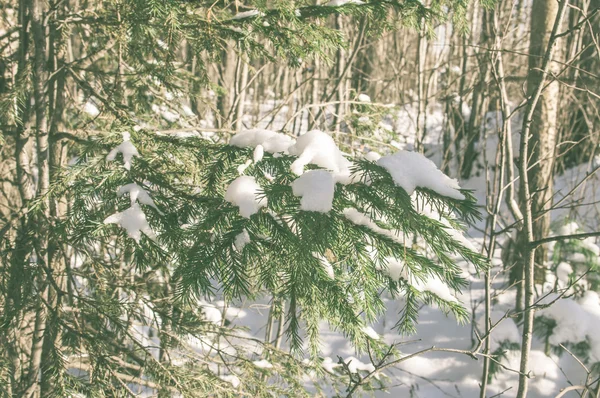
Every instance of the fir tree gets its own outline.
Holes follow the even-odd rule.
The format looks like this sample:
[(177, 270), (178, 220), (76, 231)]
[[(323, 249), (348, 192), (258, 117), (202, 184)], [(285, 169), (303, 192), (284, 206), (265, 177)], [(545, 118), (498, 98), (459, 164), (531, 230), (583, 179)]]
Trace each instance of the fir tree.
[[(10, 3), (19, 16), (19, 46), (14, 55), (15, 79), (1, 95), (2, 120), (7, 120), (6, 138), (16, 147), (21, 207), (2, 229), (1, 318), (0, 392), (5, 396), (123, 396), (149, 390), (162, 396), (312, 395), (307, 388), (344, 389), (348, 374), (324, 371), (319, 355), (319, 322), (324, 321), (344, 334), (361, 353), (373, 348), (382, 355), (386, 348), (369, 337), (365, 327), (383, 311), (382, 293), (406, 300), (396, 326), (401, 333), (413, 333), (420, 303), (433, 303), (463, 322), (468, 313), (450, 293), (465, 286), (456, 258), (484, 267), (483, 258), (465, 243), (455, 231), (478, 215), (472, 195), (464, 190), (441, 194), (428, 185), (402, 186), (382, 163), (336, 155), (346, 174), (335, 175), (303, 153), (291, 154), (290, 147), (269, 152), (265, 145), (228, 145), (224, 139), (157, 134), (156, 127), (178, 123), (170, 108), (181, 105), (168, 98), (212, 85), (206, 72), (230, 40), (247, 56), (282, 59), (294, 66), (313, 56), (327, 57), (344, 42), (341, 34), (321, 22), (337, 13), (364, 18), (376, 35), (400, 22), (414, 26), (443, 18), (444, 7), (453, 6), (459, 18), (466, 8), (466, 1), (436, 1), (428, 8), (418, 1), (373, 1), (362, 4), (310, 5), (285, 1), (256, 3), (239, 10), (236, 4), (188, 1), (108, 1), (72, 14), (68, 2), (53, 2), (49, 8), (40, 0)], [(223, 307), (211, 302), (216, 292), (229, 304), (237, 300), (270, 297), (290, 352), (270, 340), (260, 341), (229, 325), (222, 315)], [(35, 136), (38, 161), (33, 174), (19, 156), (30, 143), (29, 131)], [(314, 179), (323, 178), (328, 194), (322, 203), (310, 203)], [(75, 33), (81, 41), (77, 58), (69, 59), (64, 37)], [(185, 65), (177, 64), (175, 56), (185, 38), (188, 54)], [(427, 287), (426, 281), (433, 278), (449, 290), (445, 294)], [(76, 159), (67, 165), (61, 152), (63, 144)], [(89, 112), (83, 112), (76, 96), (82, 96)], [(242, 195), (227, 191), (237, 184)], [(314, 379), (311, 388), (302, 377)]]

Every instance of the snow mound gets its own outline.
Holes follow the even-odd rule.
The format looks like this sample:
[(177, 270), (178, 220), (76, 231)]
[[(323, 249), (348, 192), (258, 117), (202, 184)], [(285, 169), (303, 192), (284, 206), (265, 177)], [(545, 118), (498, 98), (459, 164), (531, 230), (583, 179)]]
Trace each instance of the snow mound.
[(289, 147), (293, 145), (295, 141), (287, 135), (268, 130), (260, 129), (253, 129), (240, 132), (235, 135), (230, 139), (229, 144), (238, 147), (250, 147), (255, 148), (262, 145), (264, 151), (274, 154), (274, 153), (285, 152), (287, 151)]
[(455, 199), (461, 200), (465, 199), (464, 195), (459, 191), (460, 187), (457, 180), (451, 178), (442, 173), (437, 167), (434, 162), (427, 158), (423, 155), (416, 152), (404, 151), (399, 151), (392, 155), (388, 155), (381, 158), (376, 163), (385, 168), (390, 174), (397, 185), (405, 190), (410, 195), (414, 192), (417, 187), (430, 189), (444, 196)]
[(344, 157), (331, 136), (319, 130), (312, 130), (299, 137), (294, 145), (289, 148), (289, 154), (299, 156), (291, 165), (292, 172), (298, 175), (302, 175), (307, 164), (314, 164), (334, 172), (338, 178), (347, 178), (350, 174), (349, 168), (351, 163)]
[(108, 217), (104, 220), (104, 224), (118, 224), (127, 231), (129, 237), (133, 239), (138, 243), (143, 232), (150, 239), (155, 240), (156, 236), (148, 223), (144, 213), (141, 209), (139, 203), (135, 203), (125, 211), (116, 213)]
[(261, 187), (256, 182), (255, 177), (245, 176), (241, 176), (232, 181), (225, 194), (225, 200), (239, 207), (240, 215), (243, 217), (248, 218), (252, 215), (258, 213), (259, 209), (267, 205), (267, 199), (257, 197)]
[(332, 208), (332, 204), (335, 190), (335, 183), (332, 174), (325, 170), (311, 170), (303, 174), (292, 183), (293, 195), (302, 197), (300, 206), (301, 210), (325, 213), (329, 212)]
[[(597, 292), (587, 291), (579, 301), (569, 298), (556, 300), (552, 305), (537, 312), (537, 316), (542, 316), (553, 319), (556, 323), (549, 340), (550, 344), (554, 345), (558, 345), (562, 343), (576, 343), (588, 341), (591, 347), (590, 358), (591, 363), (600, 361), (600, 336), (597, 334), (600, 329), (600, 299)], [(544, 303), (550, 303), (558, 297), (556, 294), (551, 294), (541, 301)]]

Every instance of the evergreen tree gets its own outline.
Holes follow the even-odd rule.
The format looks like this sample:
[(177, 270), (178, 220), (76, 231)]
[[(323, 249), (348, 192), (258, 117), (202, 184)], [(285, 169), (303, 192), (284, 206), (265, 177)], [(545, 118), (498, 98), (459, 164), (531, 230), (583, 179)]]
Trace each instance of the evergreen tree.
[[(374, 35), (401, 23), (415, 26), (442, 18), (446, 7), (454, 7), (459, 19), (468, 4), (464, 1), (436, 1), (426, 8), (420, 1), (377, 1), (311, 5), (282, 1), (239, 8), (237, 3), (182, 1), (111, 0), (72, 11), (70, 1), (24, 0), (6, 5), (18, 16), (16, 51), (8, 57), (16, 75), (0, 95), (4, 140), (15, 151), (18, 208), (2, 229), (1, 238), (0, 393), (4, 396), (125, 396), (148, 390), (162, 396), (312, 395), (302, 377), (313, 378), (312, 388), (344, 388), (350, 377), (342, 372), (325, 372), (319, 358), (319, 322), (324, 321), (347, 336), (359, 352), (375, 350), (374, 355), (384, 355), (386, 348), (371, 339), (364, 328), (384, 310), (381, 294), (388, 293), (406, 300), (397, 325), (399, 332), (413, 333), (420, 302), (433, 303), (463, 321), (468, 313), (450, 293), (466, 285), (455, 259), (459, 256), (481, 268), (485, 261), (456, 233), (461, 221), (469, 222), (478, 215), (470, 192), (462, 190), (419, 155), (377, 161), (345, 158), (326, 133), (314, 132), (315, 142), (295, 142), (284, 134), (256, 131), (235, 136), (230, 145), (219, 134), (211, 138), (156, 134), (157, 126), (174, 123), (178, 95), (194, 95), (199, 86), (210, 86), (207, 70), (230, 40), (249, 58), (284, 59), (293, 66), (313, 56), (327, 57), (344, 42), (342, 35), (322, 22), (331, 15), (344, 14), (367, 19)], [(270, 297), (290, 351), (269, 340), (261, 341), (228, 325), (219, 306), (211, 302), (216, 292), (228, 303), (241, 298)], [(403, 182), (396, 174), (402, 162), (430, 171)], [(426, 281), (434, 280), (447, 290), (432, 288)], [(187, 51), (183, 66), (175, 54)], [(26, 159), (33, 147), (36, 161)], [(308, 352), (309, 362), (302, 362), (302, 352)], [(77, 158), (66, 164), (67, 154)]]

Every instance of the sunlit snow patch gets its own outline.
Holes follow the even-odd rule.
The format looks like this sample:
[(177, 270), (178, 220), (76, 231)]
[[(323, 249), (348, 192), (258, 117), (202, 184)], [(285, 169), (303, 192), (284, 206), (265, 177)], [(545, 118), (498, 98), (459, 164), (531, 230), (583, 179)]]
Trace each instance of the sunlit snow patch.
[(291, 165), (291, 171), (297, 175), (302, 175), (304, 171), (304, 167), (309, 164), (313, 164), (332, 171), (338, 181), (344, 181), (349, 179), (350, 172), (349, 169), (351, 163), (344, 157), (331, 136), (319, 130), (312, 130), (299, 137), (294, 145), (289, 148), (289, 153), (298, 157)]
[(458, 181), (447, 176), (437, 168), (434, 162), (417, 152), (399, 151), (392, 155), (384, 156), (376, 162), (388, 171), (396, 184), (402, 188), (410, 195), (412, 194), (417, 187), (430, 189), (440, 194), (454, 199), (463, 200), (465, 199), (464, 195), (459, 191), (460, 187)]
[(239, 207), (240, 215), (243, 217), (248, 218), (252, 215), (257, 213), (259, 209), (267, 205), (267, 199), (263, 197), (259, 199), (258, 197), (261, 187), (256, 182), (255, 177), (245, 176), (240, 176), (231, 183), (227, 189), (225, 196), (225, 200)]
[(145, 216), (138, 203), (135, 203), (129, 208), (122, 212), (115, 213), (104, 220), (104, 224), (118, 224), (127, 231), (128, 235), (138, 243), (143, 232), (149, 239), (155, 240), (157, 237), (149, 225)]
[(135, 183), (131, 183), (123, 186), (119, 188), (117, 193), (119, 197), (125, 195), (123, 194), (128, 193), (130, 197), (131, 205), (133, 205), (136, 201), (142, 204), (148, 205), (158, 210), (153, 200), (148, 193), (144, 188)]
[(130, 134), (127, 132), (123, 132), (123, 142), (115, 148), (109, 152), (106, 158), (107, 161), (111, 161), (115, 160), (117, 154), (120, 153), (123, 155), (123, 160), (125, 169), (130, 170), (131, 165), (131, 161), (133, 157), (139, 157), (139, 153), (136, 148), (130, 140)]
[(295, 141), (290, 137), (284, 134), (274, 132), (269, 130), (259, 129), (253, 129), (240, 132), (235, 135), (230, 139), (229, 144), (235, 146), (243, 148), (244, 147), (250, 147), (255, 148), (259, 145), (263, 147), (264, 151), (271, 153), (287, 152), (288, 148), (293, 145)]
[(332, 174), (325, 170), (311, 170), (303, 174), (292, 183), (293, 194), (296, 196), (301, 196), (300, 209), (306, 211), (312, 211), (326, 213), (332, 209), (332, 205), (335, 187), (335, 183)]

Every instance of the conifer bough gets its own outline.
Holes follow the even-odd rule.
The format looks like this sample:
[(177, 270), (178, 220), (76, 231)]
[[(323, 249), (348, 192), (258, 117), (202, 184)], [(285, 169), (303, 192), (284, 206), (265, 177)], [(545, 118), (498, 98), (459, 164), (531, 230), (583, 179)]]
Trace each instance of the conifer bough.
[[(67, 192), (75, 198), (70, 218), (73, 246), (98, 240), (111, 241), (117, 233), (117, 246), (133, 253), (132, 260), (137, 269), (146, 270), (163, 263), (173, 270), (179, 299), (190, 304), (207, 295), (220, 293), (228, 300), (271, 296), (285, 303), (286, 338), (293, 353), (301, 353), (305, 335), (311, 357), (319, 358), (319, 322), (325, 320), (333, 329), (343, 332), (360, 351), (367, 349), (368, 327), (385, 310), (381, 294), (388, 293), (405, 301), (396, 326), (401, 333), (413, 333), (420, 302), (434, 304), (463, 322), (468, 313), (453, 294), (467, 284), (456, 259), (466, 260), (481, 269), (486, 262), (460, 233), (460, 220), (469, 221), (479, 216), (472, 195), (438, 170), (432, 162), (420, 154), (401, 151), (374, 161), (345, 158), (326, 132), (312, 131), (296, 140), (275, 132), (253, 130), (240, 133), (230, 141), (236, 145), (217, 144), (201, 138), (165, 137), (141, 130), (125, 136), (141, 156), (126, 161), (130, 167), (122, 167), (120, 155), (104, 158), (109, 149), (124, 146), (116, 135), (93, 142), (64, 177), (78, 176), (66, 185)], [(135, 183), (139, 203), (123, 194)], [(99, 223), (114, 223), (116, 213), (121, 229)], [(254, 156), (258, 147), (266, 149), (260, 158)]]

